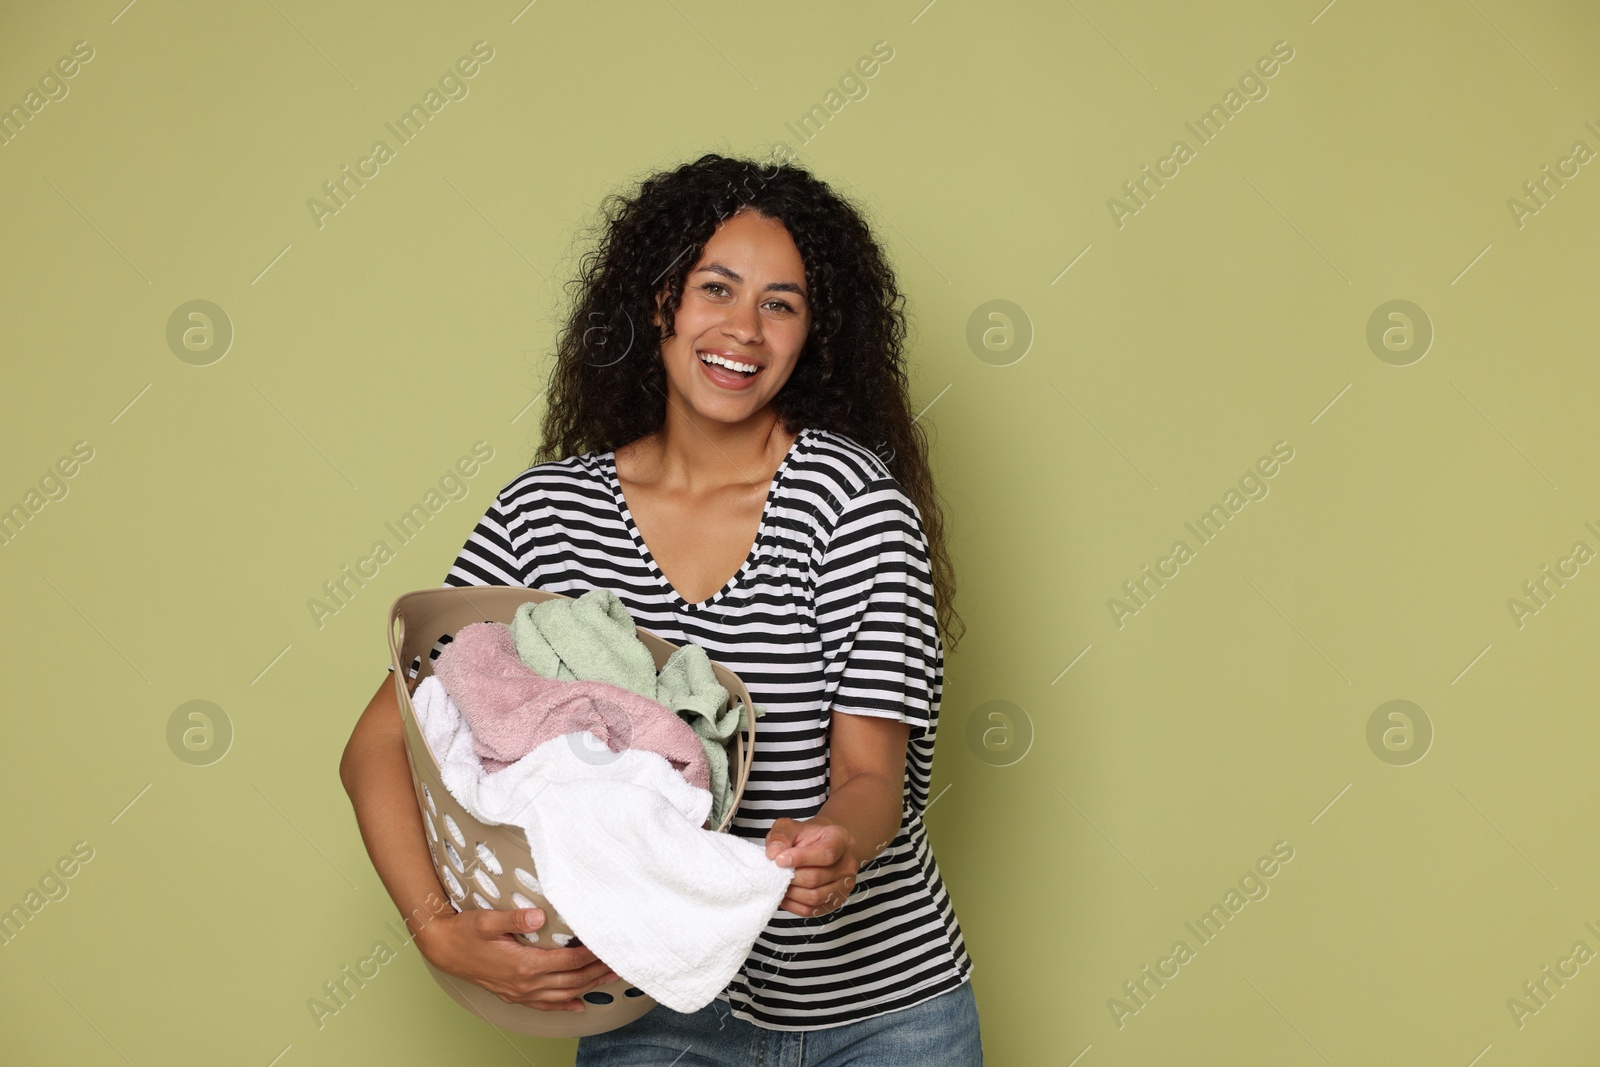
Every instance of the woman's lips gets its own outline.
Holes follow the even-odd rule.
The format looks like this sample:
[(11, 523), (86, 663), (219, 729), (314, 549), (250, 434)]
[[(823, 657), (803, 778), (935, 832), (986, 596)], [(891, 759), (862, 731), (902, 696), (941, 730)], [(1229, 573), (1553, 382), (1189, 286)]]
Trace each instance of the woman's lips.
[(723, 388), (734, 390), (742, 389), (750, 385), (762, 371), (758, 369), (755, 373), (748, 376), (741, 375), (726, 368), (704, 361), (697, 352), (695, 357), (703, 372), (713, 383)]

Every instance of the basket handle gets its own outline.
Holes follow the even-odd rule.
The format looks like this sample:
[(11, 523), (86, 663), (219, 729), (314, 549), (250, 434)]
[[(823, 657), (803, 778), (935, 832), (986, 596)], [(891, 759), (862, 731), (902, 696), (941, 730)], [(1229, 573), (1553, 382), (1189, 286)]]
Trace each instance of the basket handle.
[[(401, 650), (404, 646), (406, 627), (405, 618), (400, 609), (399, 597), (391, 608), (387, 635), (393, 667), (393, 675), (397, 688), (397, 698), (401, 694), (408, 696), (414, 691), (415, 684), (410, 677), (409, 665), (401, 663)], [(402, 700), (402, 717), (404, 717), (404, 703)]]
[(405, 618), (392, 606), (389, 622), (388, 633), (388, 642), (392, 661), (395, 667), (396, 673), (405, 674), (408, 668), (400, 663), (400, 648), (403, 644), (405, 628)]

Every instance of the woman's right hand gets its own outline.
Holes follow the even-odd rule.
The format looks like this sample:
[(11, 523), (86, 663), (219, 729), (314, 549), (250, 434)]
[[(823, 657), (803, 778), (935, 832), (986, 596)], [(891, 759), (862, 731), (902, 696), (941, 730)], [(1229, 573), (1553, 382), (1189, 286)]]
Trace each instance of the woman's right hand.
[(423, 925), (415, 939), (420, 951), (435, 967), (488, 989), (505, 1001), (548, 1011), (584, 1011), (582, 995), (618, 979), (617, 975), (587, 947), (545, 948), (530, 946), (513, 935), (537, 930), (546, 920), (541, 909), (487, 910), (469, 908), (459, 913), (433, 918)]

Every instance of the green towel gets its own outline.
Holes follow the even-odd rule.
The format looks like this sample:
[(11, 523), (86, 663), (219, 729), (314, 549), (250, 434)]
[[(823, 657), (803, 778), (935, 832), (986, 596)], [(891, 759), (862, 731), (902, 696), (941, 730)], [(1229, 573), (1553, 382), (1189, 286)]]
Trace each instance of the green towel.
[[(728, 757), (728, 743), (745, 722), (743, 706), (731, 707), (727, 689), (717, 682), (709, 658), (701, 647), (688, 643), (675, 650), (657, 674), (652, 654), (638, 638), (631, 615), (613, 591), (593, 588), (576, 598), (558, 598), (519, 606), (510, 627), (519, 660), (540, 676), (571, 681), (599, 681), (613, 684), (659, 702), (686, 720), (702, 743), (710, 768), (711, 826), (719, 826), (727, 811), (733, 790)], [(753, 704), (755, 717), (765, 714), (765, 705)]]
[(520, 605), (510, 626), (518, 656), (526, 666), (543, 677), (567, 681), (602, 681), (655, 700), (656, 672), (650, 651), (638, 640), (630, 613), (613, 592), (596, 588), (575, 599), (559, 598)]
[(656, 699), (688, 721), (700, 739), (708, 759), (713, 802), (710, 817), (712, 827), (720, 825), (731, 793), (727, 744), (743, 723), (743, 705), (731, 706), (726, 688), (717, 682), (709, 659), (702, 648), (687, 643), (672, 653), (658, 675)]

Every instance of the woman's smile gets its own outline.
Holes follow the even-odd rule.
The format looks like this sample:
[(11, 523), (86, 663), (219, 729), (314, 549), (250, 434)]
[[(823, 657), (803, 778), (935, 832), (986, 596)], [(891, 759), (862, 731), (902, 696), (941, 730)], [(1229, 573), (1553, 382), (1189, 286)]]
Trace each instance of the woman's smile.
[(738, 390), (748, 387), (763, 369), (759, 364), (729, 353), (700, 351), (697, 355), (708, 378), (714, 383), (723, 388)]

